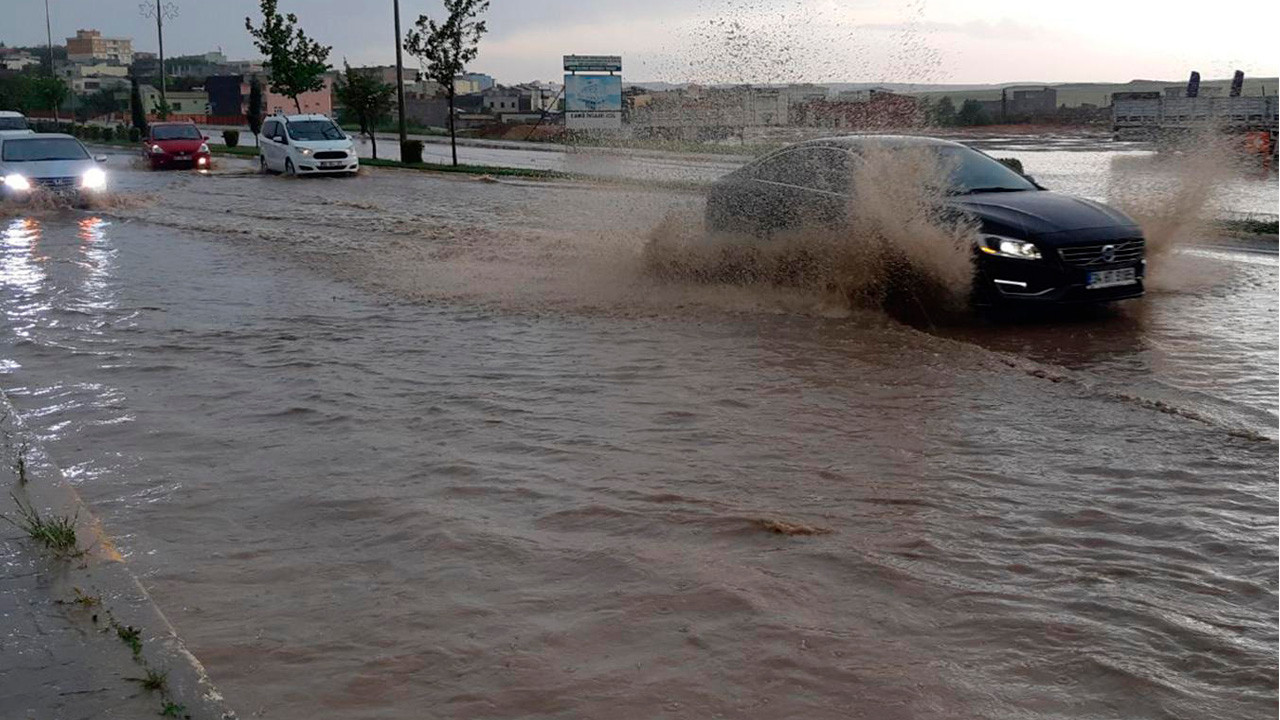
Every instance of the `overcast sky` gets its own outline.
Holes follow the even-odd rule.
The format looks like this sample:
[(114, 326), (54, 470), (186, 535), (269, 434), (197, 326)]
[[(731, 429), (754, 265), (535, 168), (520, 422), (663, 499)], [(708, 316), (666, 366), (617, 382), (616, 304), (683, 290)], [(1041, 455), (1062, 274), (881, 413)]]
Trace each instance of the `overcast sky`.
[[(492, 0), (488, 33), (472, 70), (490, 73), (503, 82), (559, 79), (562, 54), (622, 54), (627, 80), (683, 82), (766, 82), (807, 81), (970, 83), (1021, 81), (1126, 81), (1133, 78), (1182, 79), (1193, 68), (1208, 78), (1229, 76), (1235, 67), (1256, 76), (1279, 74), (1272, 35), (1280, 15), (1280, 3), (1228, 0), (1191, 5), (1143, 0), (639, 0)], [(332, 63), (389, 64), (393, 59), (391, 0), (280, 0), (281, 11), (296, 13), (305, 31), (333, 48)], [(180, 13), (166, 27), (166, 51), (169, 56), (218, 49), (236, 59), (256, 56), (243, 25), (245, 15), (259, 16), (256, 0), (174, 0)], [(81, 28), (95, 28), (110, 36), (133, 37), (135, 50), (156, 50), (155, 28), (130, 0), (49, 0), (55, 43)], [(45, 43), (44, 0), (0, 0), (0, 41), (10, 45)], [(402, 19), (407, 27), (420, 13), (440, 14), (440, 0), (401, 0)]]

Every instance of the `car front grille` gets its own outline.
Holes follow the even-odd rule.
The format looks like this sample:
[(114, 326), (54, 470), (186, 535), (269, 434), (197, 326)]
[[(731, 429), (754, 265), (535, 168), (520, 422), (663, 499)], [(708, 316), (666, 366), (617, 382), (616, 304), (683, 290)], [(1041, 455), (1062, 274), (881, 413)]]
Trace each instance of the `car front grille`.
[(34, 184), (45, 187), (59, 188), (72, 187), (76, 185), (78, 178), (74, 176), (70, 177), (38, 178), (31, 179)]
[(1059, 248), (1059, 254), (1065, 264), (1077, 266), (1087, 266), (1130, 262), (1142, 259), (1145, 253), (1145, 240), (1141, 238), (1106, 243), (1083, 245)]
[(316, 152), (314, 157), (319, 160), (344, 159), (347, 157), (347, 152), (343, 151), (319, 151), (321, 152)]

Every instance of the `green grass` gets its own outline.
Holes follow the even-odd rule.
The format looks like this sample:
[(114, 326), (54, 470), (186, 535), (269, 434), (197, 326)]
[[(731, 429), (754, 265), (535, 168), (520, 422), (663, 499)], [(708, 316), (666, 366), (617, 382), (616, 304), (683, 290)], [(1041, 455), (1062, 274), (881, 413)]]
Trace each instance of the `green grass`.
[(1273, 235), (1280, 234), (1280, 222), (1273, 220), (1267, 221), (1255, 219), (1239, 219), (1237, 220), (1225, 220), (1220, 223), (1221, 227), (1228, 231), (1251, 234), (1266, 235)]
[(32, 539), (42, 544), (59, 556), (72, 556), (77, 554), (76, 515), (64, 516), (42, 517), (34, 507), (28, 504), (23, 504), (15, 495), (10, 494), (18, 510), (18, 519), (12, 518), (6, 515), (0, 516), (23, 531)]
[(128, 680), (139, 683), (144, 689), (151, 691), (159, 691), (164, 692), (167, 688), (167, 671), (157, 671), (150, 668), (146, 668), (144, 677), (140, 678), (125, 678)]
[(142, 646), (141, 633), (140, 629), (123, 625), (113, 620), (112, 623), (120, 640), (129, 646), (135, 658), (141, 657)]
[(189, 717), (186, 713), (185, 705), (179, 704), (166, 700), (159, 715), (162, 717)]
[(456, 166), (445, 164), (423, 163), (406, 163), (399, 161), (382, 159), (360, 158), (361, 164), (373, 167), (391, 167), (431, 172), (477, 174), (548, 179), (574, 179), (580, 177), (573, 174), (554, 171), (502, 166), (486, 166), (461, 164)]

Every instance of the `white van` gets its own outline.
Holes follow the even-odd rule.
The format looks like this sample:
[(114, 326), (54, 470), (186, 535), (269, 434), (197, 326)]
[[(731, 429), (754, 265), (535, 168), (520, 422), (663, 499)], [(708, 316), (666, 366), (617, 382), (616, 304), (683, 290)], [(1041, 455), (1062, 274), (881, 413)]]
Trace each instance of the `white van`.
[(259, 140), (259, 159), (262, 172), (282, 172), (288, 175), (335, 174), (356, 174), (360, 166), (353, 140), (330, 118), (320, 114), (281, 115), (269, 116), (264, 122)]

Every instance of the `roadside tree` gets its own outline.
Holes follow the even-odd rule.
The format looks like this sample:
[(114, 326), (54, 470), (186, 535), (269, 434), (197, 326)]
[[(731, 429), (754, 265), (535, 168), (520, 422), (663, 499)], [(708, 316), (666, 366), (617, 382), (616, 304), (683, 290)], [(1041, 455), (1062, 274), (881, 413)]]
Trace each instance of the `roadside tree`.
[(254, 145), (258, 147), (258, 137), (262, 128), (264, 116), (262, 87), (259, 78), (255, 75), (251, 80), (246, 121), (249, 128), (254, 137)]
[(963, 126), (977, 126), (990, 124), (991, 121), (987, 112), (979, 101), (972, 99), (966, 99), (959, 110), (956, 114), (956, 124)]
[(251, 18), (245, 17), (245, 27), (253, 38), (255, 46), (267, 59), (266, 63), (270, 70), (270, 89), (294, 100), (297, 111), (301, 114), (299, 96), (307, 92), (317, 91), (324, 88), (324, 73), (330, 69), (327, 59), (332, 48), (321, 44), (311, 39), (299, 28), (294, 28), (298, 18), (292, 12), (284, 16), (277, 11), (278, 0), (260, 0), (263, 19), (261, 26), (255, 28)]
[(489, 8), (489, 0), (443, 0), (447, 16), (444, 22), (439, 24), (425, 15), (420, 15), (415, 24), (417, 29), (408, 31), (403, 46), (404, 50), (425, 63), (425, 74), (444, 89), (449, 103), (449, 125), (453, 166), (458, 165), (456, 143), (455, 78), (464, 72), (466, 65), (474, 59), (478, 52), (478, 42), (487, 29), (485, 21), (476, 19)]
[(955, 124), (956, 120), (956, 110), (953, 102), (949, 96), (944, 96), (930, 106), (930, 119), (933, 125), (938, 126), (950, 126)]
[(361, 132), (370, 136), (372, 143), (372, 157), (377, 160), (376, 129), (381, 122), (388, 119), (394, 104), (395, 87), (380, 81), (371, 74), (352, 69), (344, 60), (345, 71), (335, 87), (335, 94), (348, 117), (358, 122)]
[(146, 115), (146, 111), (143, 105), (139, 84), (136, 77), (131, 77), (131, 84), (130, 105), (131, 115), (131, 123), (133, 127), (139, 131), (140, 135), (146, 136), (148, 129), (148, 125)]
[(32, 79), (29, 87), (34, 106), (43, 110), (52, 110), (56, 121), (58, 117), (58, 110), (69, 95), (68, 87), (61, 79), (53, 76), (43, 76)]

